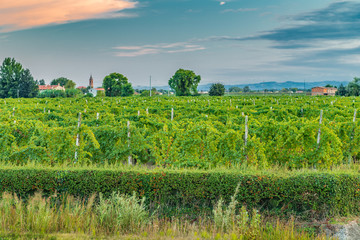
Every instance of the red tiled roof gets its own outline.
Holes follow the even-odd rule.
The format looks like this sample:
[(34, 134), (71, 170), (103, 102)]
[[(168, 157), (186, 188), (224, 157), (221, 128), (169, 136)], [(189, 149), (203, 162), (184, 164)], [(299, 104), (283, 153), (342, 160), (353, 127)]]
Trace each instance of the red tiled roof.
[(96, 88), (97, 91), (105, 91), (105, 89), (103, 88)]
[(88, 88), (84, 86), (81, 86), (77, 87), (77, 89), (84, 89)]

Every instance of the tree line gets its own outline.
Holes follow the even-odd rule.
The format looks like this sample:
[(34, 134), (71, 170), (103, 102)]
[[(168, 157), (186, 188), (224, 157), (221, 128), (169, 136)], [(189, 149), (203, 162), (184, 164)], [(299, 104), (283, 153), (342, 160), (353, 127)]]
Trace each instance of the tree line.
[[(35, 80), (31, 74), (29, 69), (25, 69), (22, 65), (13, 58), (5, 58), (5, 59), (0, 67), (0, 98), (21, 98), (44, 97), (71, 97), (77, 95), (80, 91), (84, 94), (89, 94), (89, 87), (81, 90), (75, 89), (76, 83), (68, 78), (62, 77), (52, 80), (50, 85), (59, 85), (65, 88), (66, 92), (54, 90), (52, 91), (45, 91), (40, 94), (39, 89), (39, 85), (45, 85), (45, 80)], [(183, 96), (198, 95), (197, 87), (201, 79), (201, 75), (197, 75), (192, 71), (190, 70), (178, 69), (168, 82), (169, 86), (174, 90), (177, 96)], [(105, 76), (102, 85), (105, 91), (105, 95), (111, 97), (122, 96), (122, 97), (134, 95), (134, 90), (127, 77), (119, 73), (115, 72)]]
[(336, 91), (336, 95), (341, 96), (360, 96), (360, 78), (355, 77), (352, 82), (350, 82), (347, 86), (343, 86), (343, 84), (340, 85), (337, 92)]
[[(35, 80), (31, 74), (29, 69), (24, 69), (22, 65), (13, 58), (5, 58), (0, 68), (0, 98), (14, 98), (51, 97), (74, 97), (82, 93), (87, 96), (91, 96), (90, 87), (82, 89), (75, 89), (76, 84), (74, 81), (64, 77), (57, 78), (51, 81), (49, 85), (59, 85), (65, 88), (65, 91), (57, 90), (47, 90), (40, 93), (39, 89), (39, 85), (46, 85), (45, 80)], [(194, 96), (199, 95), (197, 88), (201, 80), (201, 76), (195, 74), (192, 70), (178, 69), (168, 82), (170, 88), (174, 91), (176, 96)], [(123, 97), (133, 95), (135, 91), (132, 86), (127, 77), (122, 74), (114, 72), (106, 76), (103, 81), (102, 86), (104, 88), (106, 96), (111, 97), (121, 96)], [(222, 96), (225, 92), (225, 88), (223, 84), (219, 83), (215, 83), (210, 87), (209, 96)], [(142, 96), (150, 95), (150, 91), (142, 93)], [(245, 87), (243, 91), (250, 91), (250, 89)], [(152, 95), (156, 90), (152, 89)]]
[[(25, 69), (22, 65), (13, 58), (5, 58), (0, 68), (0, 98), (21, 98), (44, 97), (74, 97), (80, 95), (93, 96), (90, 92), (90, 87), (82, 89), (75, 89), (76, 84), (73, 80), (63, 77), (58, 78), (51, 81), (50, 85), (58, 85), (62, 86), (67, 90), (63, 91), (51, 90), (40, 93), (38, 85), (46, 85), (43, 79), (39, 80), (35, 80), (31, 74), (29, 69)], [(201, 80), (201, 76), (196, 74), (192, 70), (178, 69), (173, 76), (169, 79), (168, 84), (175, 93), (176, 96), (195, 96), (199, 95), (197, 88)], [(122, 74), (114, 72), (106, 76), (103, 80), (102, 86), (105, 91), (105, 96), (111, 97), (115, 97), (119, 96), (124, 97), (133, 95), (135, 91), (127, 77)], [(355, 77), (353, 81), (346, 86), (340, 85), (336, 94), (340, 96), (360, 96), (360, 78)], [(223, 96), (225, 93), (225, 86), (220, 83), (213, 83), (210, 87), (209, 96)], [(229, 87), (229, 92), (242, 92), (247, 93), (252, 91), (247, 85), (243, 88), (235, 87)], [(150, 96), (150, 89), (141, 93), (141, 96)], [(152, 89), (151, 92), (153, 96), (156, 90)]]

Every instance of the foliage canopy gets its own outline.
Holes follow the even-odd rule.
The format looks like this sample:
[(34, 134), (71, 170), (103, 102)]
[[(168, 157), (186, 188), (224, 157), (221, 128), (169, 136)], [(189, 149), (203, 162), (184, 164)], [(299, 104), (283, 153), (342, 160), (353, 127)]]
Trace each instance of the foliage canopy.
[(50, 85), (58, 85), (62, 86), (67, 89), (74, 89), (76, 85), (77, 84), (73, 81), (69, 79), (64, 77), (60, 77), (60, 78), (55, 79), (51, 81)]
[(27, 98), (36, 97), (39, 91), (37, 84), (30, 72), (29, 69), (24, 69), (22, 65), (13, 58), (6, 58), (0, 67), (0, 98), (6, 98), (10, 97), (14, 98), (19, 97)]
[(176, 96), (185, 96), (196, 95), (198, 94), (197, 89), (198, 84), (201, 80), (201, 76), (200, 75), (196, 75), (193, 71), (189, 70), (188, 70), (181, 69), (177, 70), (173, 77), (168, 81), (169, 86), (175, 91)]
[(225, 88), (223, 84), (219, 83), (216, 83), (212, 84), (209, 91), (209, 95), (212, 96), (223, 96), (225, 93)]
[(110, 97), (123, 96), (130, 96), (134, 94), (134, 90), (132, 87), (131, 83), (129, 83), (127, 77), (119, 73), (111, 73), (104, 78), (103, 83), (103, 87), (105, 90), (105, 95)]

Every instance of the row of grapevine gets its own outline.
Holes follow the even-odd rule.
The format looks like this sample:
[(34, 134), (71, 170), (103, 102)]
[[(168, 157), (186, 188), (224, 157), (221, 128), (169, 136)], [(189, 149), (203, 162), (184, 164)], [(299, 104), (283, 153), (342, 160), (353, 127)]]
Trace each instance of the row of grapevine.
[[(275, 164), (286, 165), (293, 167), (327, 167), (355, 160), (360, 156), (360, 140), (359, 123), (353, 119), (355, 110), (360, 106), (359, 98), (311, 97), (300, 96), (296, 97), (282, 96), (275, 97), (239, 96), (221, 98), (199, 97), (113, 98), (95, 99), (7, 99), (0, 102), (0, 159), (20, 164), (29, 160), (50, 164), (75, 162), (75, 152), (77, 153), (76, 162), (83, 163), (126, 162), (129, 155), (137, 162), (179, 167), (199, 167), (230, 166), (236, 164), (244, 164), (262, 167)], [(245, 119), (248, 115), (248, 136), (245, 143)], [(82, 117), (81, 127), (77, 128), (79, 111)], [(324, 110), (322, 124), (319, 124), (320, 110)], [(80, 138), (78, 147), (76, 143), (77, 134)], [(317, 141), (320, 131), (322, 140)], [(127, 124), (129, 120), (131, 124), (129, 131)]]

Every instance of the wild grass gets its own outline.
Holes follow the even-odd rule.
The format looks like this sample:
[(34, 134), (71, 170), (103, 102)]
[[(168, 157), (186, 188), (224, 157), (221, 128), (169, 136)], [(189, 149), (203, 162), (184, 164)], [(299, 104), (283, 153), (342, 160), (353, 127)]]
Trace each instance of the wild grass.
[(0, 160), (0, 169), (12, 169), (10, 170), (19, 169), (44, 169), (67, 170), (104, 170), (127, 171), (151, 171), (158, 172), (167, 171), (169, 172), (174, 171), (178, 172), (181, 171), (188, 172), (186, 171), (203, 172), (220, 172), (252, 174), (275, 174), (278, 176), (294, 175), (310, 173), (334, 173), (359, 174), (360, 170), (360, 163), (344, 164), (334, 166), (329, 169), (304, 168), (298, 169), (292, 169), (285, 165), (282, 166), (278, 165), (272, 165), (264, 169), (255, 166), (251, 166), (244, 164), (237, 164), (227, 167), (216, 167), (207, 169), (189, 168), (165, 167), (145, 164), (129, 165), (126, 163), (119, 162), (112, 164), (105, 162), (101, 164), (85, 163), (67, 163), (47, 165), (48, 164), (40, 164), (35, 161), (29, 161), (20, 165), (12, 162), (5, 162)]
[(113, 193), (108, 199), (99, 194), (99, 201), (95, 201), (95, 194), (85, 201), (77, 199), (71, 196), (64, 196), (61, 202), (53, 201), (59, 198), (44, 198), (41, 193), (36, 193), (25, 202), (13, 194), (3, 193), (0, 202), (0, 238), (41, 239), (85, 239), (89, 238), (130, 239), (260, 239), (326, 239), (325, 235), (317, 235), (296, 229), (293, 220), (286, 222), (278, 220), (264, 220), (257, 210), (253, 210), (249, 213), (245, 207), (238, 208), (234, 195), (231, 202), (227, 205), (220, 199), (214, 208), (213, 216), (207, 217), (200, 217), (195, 222), (185, 219), (176, 218), (170, 219), (161, 219), (147, 209), (144, 198), (139, 198), (135, 193), (130, 196)]

